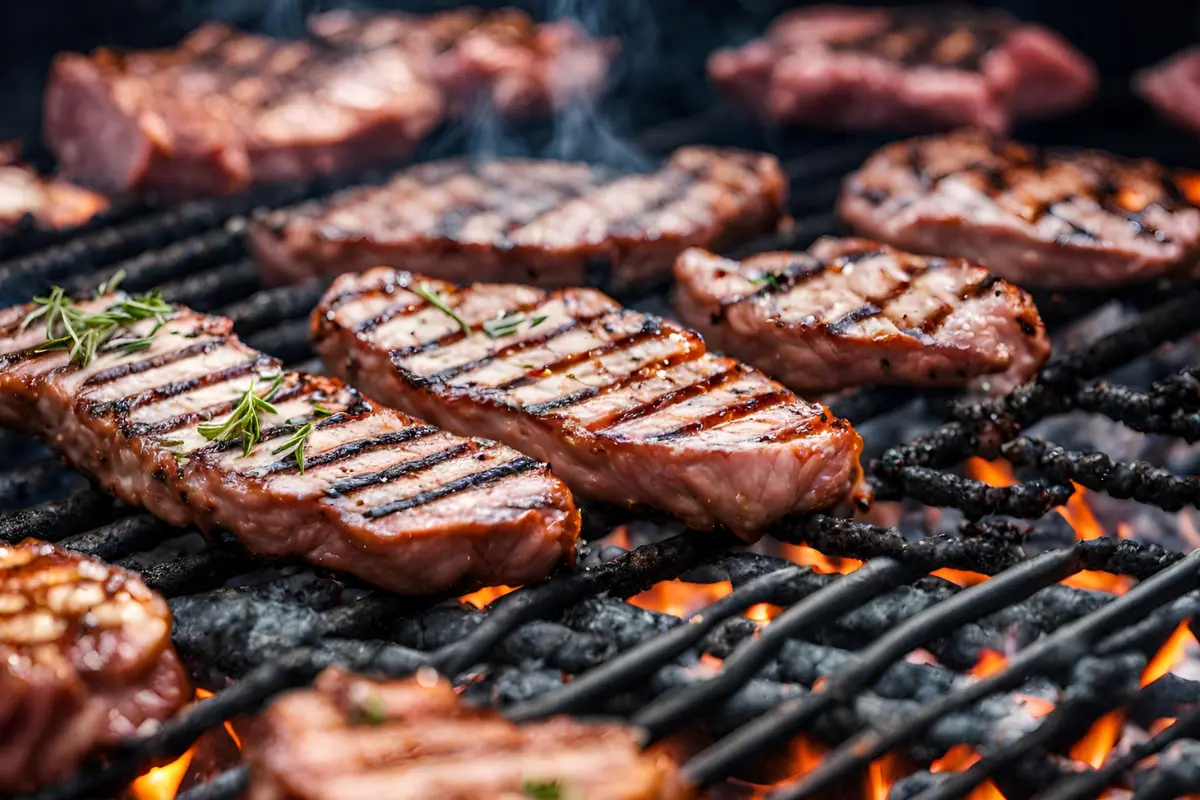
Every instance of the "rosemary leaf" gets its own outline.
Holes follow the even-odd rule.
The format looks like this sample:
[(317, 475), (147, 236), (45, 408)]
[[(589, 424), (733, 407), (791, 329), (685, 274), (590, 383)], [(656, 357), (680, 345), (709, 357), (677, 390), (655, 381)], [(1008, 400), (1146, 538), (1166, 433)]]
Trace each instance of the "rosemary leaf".
[(522, 794), (534, 800), (561, 800), (562, 796), (562, 788), (559, 781), (524, 781), (522, 788)]
[(750, 282), (755, 285), (769, 284), (773, 288), (777, 289), (781, 288), (781, 283), (776, 275), (767, 273), (755, 278), (751, 279)]
[(464, 334), (470, 334), (470, 328), (464, 320), (452, 309), (432, 286), (427, 283), (423, 282), (411, 290), (416, 294), (444, 313), (456, 322)]
[(228, 418), (222, 421), (210, 421), (199, 424), (197, 430), (208, 441), (227, 441), (240, 439), (242, 445), (243, 457), (248, 456), (253, 447), (261, 439), (261, 417), (263, 413), (274, 414), (278, 413), (270, 401), (279, 389), (284, 377), (282, 373), (275, 376), (267, 391), (261, 396), (255, 393), (255, 379), (251, 380), (250, 386), (242, 393), (238, 402)]
[(290, 455), (294, 454), (300, 474), (304, 473), (303, 449), (306, 441), (313, 431), (315, 426), (311, 421), (299, 427), (280, 447), (272, 451), (273, 455), (285, 454)]
[(529, 329), (535, 328), (543, 323), (548, 319), (548, 315), (538, 315), (530, 322)]
[(487, 321), (483, 323), (482, 327), (485, 333), (491, 338), (498, 338), (509, 335), (515, 332), (520, 324), (526, 319), (524, 313), (515, 313), (513, 314), (508, 314), (500, 318)]

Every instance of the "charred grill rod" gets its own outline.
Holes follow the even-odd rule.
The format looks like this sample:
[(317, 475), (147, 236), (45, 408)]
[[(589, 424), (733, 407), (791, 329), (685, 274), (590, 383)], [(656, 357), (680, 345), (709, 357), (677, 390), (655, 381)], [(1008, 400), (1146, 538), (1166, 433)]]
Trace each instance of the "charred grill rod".
[(1200, 578), (1200, 551), (1196, 551), (1107, 604), (1096, 612), (1069, 624), (1032, 644), (1012, 657), (1002, 671), (964, 686), (924, 706), (916, 713), (887, 727), (874, 728), (848, 741), (831, 753), (812, 771), (798, 780), (773, 792), (770, 800), (794, 800), (810, 796), (841, 776), (861, 768), (911, 737), (917, 735), (937, 719), (996, 693), (1010, 690), (1032, 675), (1062, 669), (1088, 652), (1095, 641), (1107, 631), (1124, 627), (1192, 589)]
[(249, 786), (249, 765), (242, 764), (219, 774), (210, 780), (177, 794), (175, 800), (238, 800)]

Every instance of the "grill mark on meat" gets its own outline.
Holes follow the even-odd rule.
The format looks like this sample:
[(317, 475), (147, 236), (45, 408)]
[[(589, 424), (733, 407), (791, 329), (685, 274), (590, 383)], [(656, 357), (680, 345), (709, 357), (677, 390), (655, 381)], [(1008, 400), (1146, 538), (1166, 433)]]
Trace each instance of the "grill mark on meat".
[[(919, 329), (921, 333), (927, 336), (933, 335), (960, 306), (952, 304), (941, 304), (935, 312), (921, 322)], [(964, 302), (980, 297), (989, 289), (1001, 280), (998, 276), (989, 273), (987, 276), (970, 284), (964, 288), (960, 295), (960, 299)]]
[(779, 388), (724, 407), (672, 430), (647, 436), (646, 441), (655, 442), (668, 441), (705, 431), (723, 423), (735, 421), (759, 411), (785, 403), (795, 396), (788, 390)]
[(651, 401), (633, 407), (615, 415), (594, 421), (585, 427), (589, 432), (596, 433), (636, 420), (646, 417), (674, 405), (717, 389), (746, 372), (740, 365), (725, 370), (719, 371), (701, 380), (664, 394)]
[(415, 313), (429, 306), (429, 302), (421, 297), (414, 302), (399, 303), (391, 305), (375, 316), (361, 322), (355, 329), (357, 333), (367, 333), (384, 324), (394, 319)]
[[(121, 431), (126, 438), (132, 438), (136, 436), (161, 435), (201, 422), (209, 420), (231, 413), (238, 403), (238, 399), (232, 399), (225, 403), (179, 414), (151, 423), (138, 423), (122, 422)], [(304, 383), (298, 383), (291, 386), (281, 388), (272, 399), (273, 404), (293, 399), (304, 394), (319, 394)]]
[[(326, 451), (311, 456), (306, 455), (304, 459), (306, 469), (324, 466), (355, 457), (359, 455), (411, 441), (438, 433), (440, 429), (433, 426), (415, 425), (409, 428), (343, 444)], [(299, 466), (294, 457), (285, 457), (253, 473), (258, 478), (285, 472), (298, 471)]]
[(401, 463), (376, 472), (353, 476), (332, 482), (326, 489), (326, 495), (333, 497), (340, 497), (368, 487), (391, 481), (397, 478), (418, 473), (468, 453), (475, 453), (478, 449), (478, 445), (468, 440), (455, 445), (447, 449), (419, 458)]
[[(436, 339), (394, 350), (390, 354), (394, 362), (400, 359), (405, 359), (436, 348), (451, 345), (466, 338), (467, 334), (460, 327)], [(471, 332), (477, 332), (483, 329), (484, 325), (511, 314), (524, 313), (534, 310), (543, 302), (543, 298), (539, 298), (506, 310), (500, 317), (479, 321), (468, 326)]]
[(374, 519), (425, 505), (451, 495), (497, 482), (505, 478), (527, 472), (541, 466), (536, 460), (526, 457), (521, 457), (501, 465), (457, 479), (441, 486), (418, 494), (410, 498), (391, 502), (371, 509), (364, 516)]
[(407, 272), (395, 275), (385, 284), (378, 286), (357, 286), (330, 299), (327, 310), (332, 311), (349, 302), (368, 296), (385, 296), (394, 294), (397, 289), (406, 289), (412, 284)]
[(720, 321), (729, 307), (742, 302), (755, 300), (776, 293), (788, 291), (805, 283), (821, 274), (830, 267), (830, 263), (811, 258), (804, 258), (780, 271), (772, 274), (774, 281), (766, 281), (755, 292), (726, 299), (721, 302), (714, 321)]
[[(233, 450), (241, 446), (241, 439), (227, 439), (229, 440), (214, 441), (190, 453), (189, 457), (196, 459), (203, 459)], [(260, 433), (258, 442), (264, 444), (276, 439), (293, 434), (305, 424), (312, 421), (318, 417), (306, 417), (303, 422), (293, 424), (287, 423), (264, 429)], [(338, 426), (361, 416), (361, 414), (338, 412), (313, 427), (320, 429)], [(277, 397), (272, 398), (271, 403), (282, 402), (285, 398)], [(300, 393), (298, 397), (314, 394), (316, 390)], [(295, 458), (290, 458), (291, 463), (295, 464)], [(296, 395), (286, 399), (297, 399)]]
[(498, 389), (506, 391), (529, 385), (581, 362), (599, 357), (637, 344), (661, 333), (661, 319), (647, 314), (639, 331), (617, 338), (590, 350), (568, 354), (557, 360), (542, 367), (531, 370), (524, 375), (501, 384)]
[(648, 223), (652, 216), (687, 198), (693, 188), (710, 174), (712, 164), (706, 162), (698, 168), (677, 171), (673, 173), (665, 191), (653, 200), (647, 203), (631, 218), (613, 223), (609, 228), (608, 234), (618, 236), (639, 235), (643, 229), (651, 227)]
[(276, 359), (260, 354), (251, 360), (211, 373), (164, 385), (115, 400), (93, 403), (84, 398), (78, 401), (83, 407), (95, 415), (102, 415), (114, 410), (126, 412), (186, 393), (195, 389), (223, 382), (252, 373), (265, 366), (278, 366)]
[(846, 335), (852, 326), (856, 323), (883, 313), (884, 308), (871, 302), (867, 303), (845, 314), (836, 320), (825, 324), (826, 330), (835, 335)]
[(658, 362), (624, 374), (609, 382), (598, 385), (591, 385), (561, 397), (535, 404), (524, 406), (522, 410), (535, 416), (541, 416), (547, 413), (560, 410), (597, 396), (620, 390), (658, 370), (665, 369), (695, 358), (695, 354), (689, 351), (683, 351), (674, 354)]
[[(925, 9), (904, 9), (890, 12), (888, 24), (854, 40), (831, 44), (831, 50), (864, 53), (909, 67), (933, 65), (975, 72), (980, 71), (983, 59), (1004, 41), (1013, 26), (1005, 15), (975, 13), (970, 15), (946, 14), (943, 8), (936, 15)], [(901, 54), (894, 51), (901, 46), (905, 48)]]
[[(931, 258), (915, 263), (908, 260), (897, 262), (905, 275), (885, 294), (865, 296), (863, 305), (847, 313), (838, 319), (824, 326), (827, 331), (835, 335), (848, 335), (855, 323), (886, 313), (891, 304), (908, 293), (917, 279), (925, 273), (945, 266), (946, 260), (939, 258)], [(872, 257), (885, 255), (885, 251), (879, 248), (868, 248), (834, 259), (833, 266), (840, 272), (844, 266)]]
[(95, 373), (83, 382), (83, 388), (95, 387), (125, 377), (168, 365), (191, 357), (205, 354), (229, 341), (227, 336), (187, 346), (179, 350), (160, 354), (151, 358), (126, 363)]

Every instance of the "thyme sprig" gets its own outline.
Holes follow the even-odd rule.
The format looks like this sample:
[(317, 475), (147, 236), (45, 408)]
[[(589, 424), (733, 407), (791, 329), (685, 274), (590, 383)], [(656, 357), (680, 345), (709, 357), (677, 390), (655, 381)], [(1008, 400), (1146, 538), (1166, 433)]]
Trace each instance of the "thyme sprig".
[(411, 290), (448, 316), (456, 322), (464, 334), (470, 334), (470, 327), (446, 302), (432, 285), (423, 282)]
[[(528, 319), (525, 314), (517, 312), (508, 314), (502, 317), (484, 322), (482, 326), (485, 333), (491, 338), (500, 338), (516, 332), (520, 325)], [(549, 316), (539, 315), (532, 318), (529, 322), (528, 329), (532, 330), (547, 320)]]
[(250, 385), (242, 394), (232, 413), (223, 421), (215, 420), (201, 423), (196, 430), (208, 441), (228, 441), (240, 439), (243, 457), (248, 456), (251, 450), (261, 437), (261, 417), (264, 413), (277, 414), (277, 409), (270, 403), (283, 383), (284, 375), (280, 373), (274, 377), (266, 392), (260, 395), (255, 392), (256, 379), (252, 379)]

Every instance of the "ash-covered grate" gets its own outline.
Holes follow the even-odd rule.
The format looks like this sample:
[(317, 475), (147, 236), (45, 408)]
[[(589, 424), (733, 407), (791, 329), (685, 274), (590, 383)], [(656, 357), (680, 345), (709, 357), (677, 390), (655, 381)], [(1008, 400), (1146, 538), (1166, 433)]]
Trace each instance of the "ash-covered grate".
[[(227, 719), (254, 711), (284, 689), (305, 684), (330, 663), (396, 676), (429, 666), (460, 682), (466, 697), (524, 721), (556, 713), (621, 714), (641, 729), (648, 744), (699, 727), (710, 741), (683, 764), (684, 775), (698, 784), (718, 782), (803, 733), (830, 749), (801, 779), (774, 788), (774, 799), (816, 796), (860, 774), (883, 754), (901, 749), (919, 766), (928, 766), (954, 747), (969, 746), (979, 759), (959, 772), (919, 770), (892, 788), (894, 798), (960, 797), (988, 779), (1009, 797), (1085, 798), (1115, 784), (1136, 788), (1138, 798), (1172, 797), (1200, 787), (1186, 754), (1200, 745), (1200, 683), (1169, 672), (1142, 686), (1146, 665), (1200, 605), (1200, 555), (1185, 556), (1155, 543), (1105, 536), (1027, 556), (1029, 527), (997, 516), (1037, 520), (1072, 497), (1073, 484), (1170, 511), (1197, 506), (1198, 482), (1144, 462), (1056, 445), (1025, 433), (1040, 420), (1078, 410), (1103, 415), (1135, 431), (1194, 442), (1199, 424), (1196, 365), (1139, 389), (1104, 382), (1106, 375), (1200, 329), (1197, 290), (1153, 285), (1128, 294), (1126, 305), (1141, 313), (1118, 331), (1056, 356), (1034, 380), (1003, 399), (973, 402), (897, 389), (858, 391), (834, 399), (834, 409), (857, 423), (877, 457), (869, 471), (880, 499), (961, 512), (965, 519), (950, 533), (914, 537), (901, 529), (815, 515), (778, 524), (770, 539), (863, 563), (847, 575), (824, 572), (769, 554), (739, 551), (732, 536), (689, 532), (608, 507), (585, 510), (585, 568), (512, 592), (486, 607), (401, 598), (322, 572), (257, 561), (229, 537), (206, 543), (79, 484), (41, 446), (0, 433), (12, 472), (0, 473), (0, 498), (8, 508), (46, 502), (0, 517), (0, 541), (36, 536), (139, 570), (148, 584), (172, 599), (177, 647), (201, 684), (218, 690), (144, 738), (36, 797), (85, 798), (116, 792), (152, 766), (170, 762)], [(15, 303), (57, 281), (84, 292), (121, 269), (131, 289), (162, 288), (167, 299), (229, 316), (250, 344), (315, 372), (306, 316), (325, 286), (320, 282), (262, 291), (242, 241), (242, 215), (260, 205), (277, 206), (332, 189), (327, 185), (267, 190), (256, 196), (129, 213), (0, 264), (0, 296)], [(828, 210), (840, 179), (878, 142), (865, 140), (814, 149), (801, 139), (782, 154), (792, 183), (794, 231), (743, 245), (740, 252), (799, 246), (838, 228)], [(1083, 769), (1066, 754), (1095, 721), (1117, 708), (1142, 729), (1177, 720), (1095, 768)], [(681, 617), (637, 607), (626, 599), (675, 578), (704, 586), (729, 583), (729, 593), (680, 622)], [(658, 153), (692, 142), (730, 144), (716, 117), (707, 126), (676, 123), (642, 137)], [(960, 466), (972, 457), (1008, 459), (1026, 480), (999, 487), (966, 476)], [(191, 788), (187, 798), (234, 798), (245, 786), (247, 770), (238, 765)], [(1129, 577), (1140, 582), (1121, 596), (1062, 584), (1085, 570)], [(1085, 316), (1109, 298), (1047, 298), (1044, 315), (1060, 325)], [(891, 421), (923, 409), (932, 429), (902, 444)], [(626, 524), (651, 540), (626, 551), (603, 545), (614, 526)], [(975, 671), (989, 649), (1009, 655), (989, 676)], [(663, 296), (625, 298), (640, 309), (666, 313)], [(994, 576), (964, 588), (945, 569)], [(778, 609), (768, 625), (746, 615), (762, 603)], [(905, 660), (916, 649), (930, 654), (929, 664)], [(1178, 752), (1147, 762), (1174, 742)]]

